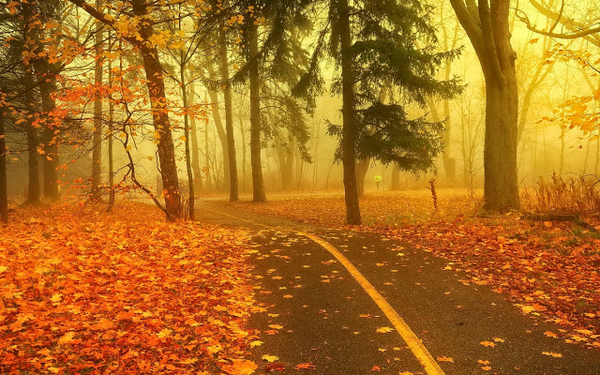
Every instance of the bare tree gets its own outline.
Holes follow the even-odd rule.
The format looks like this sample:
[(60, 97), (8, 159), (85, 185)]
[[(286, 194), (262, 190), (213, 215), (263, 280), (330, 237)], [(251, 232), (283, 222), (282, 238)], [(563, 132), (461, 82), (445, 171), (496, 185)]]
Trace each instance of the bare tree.
[[(153, 7), (145, 0), (130, 0), (132, 15), (140, 20), (138, 31), (135, 35), (121, 36), (138, 49), (142, 58), (152, 108), (151, 112), (154, 126), (157, 134), (157, 145), (163, 186), (166, 190), (165, 199), (165, 206), (159, 205), (166, 215), (168, 221), (173, 221), (183, 217), (183, 213), (177, 171), (174, 145), (171, 130), (171, 125), (166, 107), (167, 103), (162, 66), (159, 59), (158, 50), (155, 44), (151, 42), (154, 33), (153, 26), (150, 20), (150, 13)], [(114, 29), (118, 29), (118, 21), (99, 11), (83, 0), (69, 0), (73, 3), (83, 9), (94, 18)]]

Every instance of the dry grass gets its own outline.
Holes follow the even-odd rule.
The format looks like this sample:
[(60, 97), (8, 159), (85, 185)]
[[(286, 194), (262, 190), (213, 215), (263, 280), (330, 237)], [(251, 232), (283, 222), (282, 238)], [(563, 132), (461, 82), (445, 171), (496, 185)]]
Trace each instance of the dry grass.
[(532, 194), (526, 189), (523, 194), (523, 207), (527, 210), (538, 213), (546, 214), (552, 213), (570, 214), (584, 216), (600, 213), (600, 179), (594, 175), (587, 175), (583, 176), (567, 178), (554, 174), (549, 179), (540, 179), (535, 186)]

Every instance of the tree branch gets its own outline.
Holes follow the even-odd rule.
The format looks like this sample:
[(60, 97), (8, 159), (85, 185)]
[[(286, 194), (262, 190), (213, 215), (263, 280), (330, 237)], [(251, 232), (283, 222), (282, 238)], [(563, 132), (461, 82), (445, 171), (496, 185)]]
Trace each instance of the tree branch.
[[(526, 14), (520, 10), (517, 11), (516, 15), (521, 22), (525, 23), (526, 27), (533, 32), (555, 38), (564, 39), (571, 39), (584, 38), (600, 48), (600, 35), (595, 35), (600, 33), (600, 26), (596, 27), (586, 26), (566, 17), (562, 13), (562, 6), (560, 13), (556, 13), (536, 0), (530, 0), (530, 3), (541, 13), (554, 21), (554, 25), (547, 31), (539, 29), (532, 24)], [(557, 33), (553, 31), (557, 23), (561, 23), (565, 28), (572, 32), (568, 34), (564, 33)]]
[[(99, 11), (89, 4), (84, 0), (67, 0), (86, 11), (92, 17), (116, 31), (116, 21), (113, 19), (107, 17), (107, 15)], [(137, 47), (143, 47), (143, 42), (133, 37), (125, 36), (121, 34), (120, 37), (121, 37)]]

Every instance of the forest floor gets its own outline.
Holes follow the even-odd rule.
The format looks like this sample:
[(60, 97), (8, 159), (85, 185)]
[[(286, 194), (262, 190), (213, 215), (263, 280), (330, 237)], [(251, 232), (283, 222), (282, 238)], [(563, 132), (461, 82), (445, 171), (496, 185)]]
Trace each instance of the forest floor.
[(244, 374), (256, 366), (244, 357), (250, 344), (256, 337), (246, 323), (249, 316), (262, 309), (256, 307), (248, 277), (250, 264), (246, 263), (248, 234), (240, 230), (225, 229), (196, 222), (165, 223), (164, 216), (156, 207), (145, 204), (127, 204), (116, 206), (113, 213), (107, 213), (105, 205), (66, 205), (49, 208), (18, 208), (11, 218), (11, 225), (0, 227), (0, 374), (151, 374), (215, 374), (219, 373)]
[(600, 236), (573, 223), (521, 220), (517, 214), (478, 217), (479, 196), (463, 190), (438, 190), (436, 210), (429, 190), (394, 192), (369, 192), (361, 201), (364, 225), (355, 227), (344, 226), (345, 210), (343, 196), (338, 193), (311, 194), (292, 197), (275, 194), (267, 204), (230, 203), (214, 198), (199, 201), (199, 222), (165, 223), (161, 211), (145, 203), (123, 203), (107, 214), (105, 205), (65, 204), (53, 207), (19, 208), (11, 216), (11, 224), (0, 228), (0, 373), (15, 374), (37, 373), (204, 374), (301, 373), (307, 371), (325, 375), (371, 373), (422, 374), (422, 362), (411, 356), (407, 345), (385, 334), (395, 330), (343, 266), (305, 233), (315, 233), (347, 256), (417, 332), (447, 374), (496, 373), (594, 374), (600, 363)]
[[(539, 316), (560, 326), (556, 332), (547, 332), (547, 336), (561, 338), (567, 342), (600, 349), (600, 235), (571, 222), (539, 221), (523, 220), (518, 213), (490, 216), (480, 216), (482, 196), (476, 192), (458, 189), (438, 189), (436, 210), (430, 190), (420, 190), (392, 192), (369, 192), (360, 200), (363, 225), (354, 227), (345, 225), (345, 206), (343, 195), (276, 197), (263, 204), (243, 202), (230, 205), (236, 208), (330, 228), (382, 234), (448, 260), (448, 270), (464, 273), (463, 284), (489, 285), (494, 291), (502, 294), (520, 308), (524, 314)], [(532, 204), (527, 196), (523, 204), (527, 207)], [(593, 225), (600, 225), (597, 221), (589, 221)]]
[[(576, 246), (597, 246), (594, 235), (562, 223), (520, 221), (513, 215), (477, 218), (475, 210), (477, 198), (455, 190), (438, 191), (438, 217), (431, 220), (433, 205), (427, 192), (408, 192), (371, 194), (361, 200), (366, 225), (359, 227), (344, 226), (344, 197), (330, 193), (289, 198), (280, 195), (265, 204), (204, 201), (198, 207), (200, 220), (235, 228), (242, 227), (252, 230), (252, 243), (256, 251), (251, 257), (257, 301), (268, 310), (251, 318), (250, 324), (260, 330), (262, 344), (253, 350), (257, 374), (280, 373), (284, 375), (313, 370), (318, 374), (335, 375), (378, 373), (382, 374), (580, 374), (597, 375), (600, 365), (598, 323), (598, 279), (594, 269), (579, 265), (583, 260), (566, 253), (570, 246), (555, 238), (566, 231), (580, 240)], [(596, 261), (595, 254), (583, 254), (587, 263)], [(543, 240), (530, 240), (532, 236), (541, 236)], [(554, 251), (561, 257), (550, 257)]]

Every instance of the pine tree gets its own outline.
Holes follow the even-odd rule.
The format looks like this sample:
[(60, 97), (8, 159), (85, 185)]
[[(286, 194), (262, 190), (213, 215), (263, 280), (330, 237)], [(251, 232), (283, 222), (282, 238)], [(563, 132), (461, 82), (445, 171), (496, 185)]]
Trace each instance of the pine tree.
[[(262, 172), (261, 151), (263, 143), (261, 137), (263, 132), (269, 132), (269, 125), (264, 120), (268, 117), (261, 113), (261, 103), (268, 100), (283, 108), (282, 113), (294, 114), (293, 124), (288, 130), (299, 136), (297, 137), (301, 149), (309, 138), (301, 134), (307, 132), (303, 116), (297, 116), (295, 98), (290, 95), (299, 78), (307, 68), (308, 57), (299, 42), (305, 33), (311, 30), (311, 23), (306, 12), (312, 1), (304, 0), (279, 1), (274, 0), (241, 0), (239, 12), (245, 15), (245, 21), (242, 26), (246, 63), (232, 79), (238, 82), (247, 78), (250, 83), (250, 140), (253, 193), (253, 201), (258, 202), (266, 201)], [(277, 119), (273, 119), (272, 124), (278, 123)], [(310, 102), (306, 108), (311, 108)], [(268, 81), (263, 77), (269, 77)]]
[[(435, 52), (437, 40), (430, 18), (430, 8), (417, 0), (366, 0), (350, 2), (346, 0), (328, 0), (323, 3), (328, 7), (329, 13), (328, 23), (321, 31), (320, 43), (314, 51), (312, 69), (299, 84), (299, 90), (317, 92), (321, 83), (317, 62), (327, 51), (336, 64), (339, 77), (333, 84), (332, 91), (343, 96), (343, 125), (330, 125), (330, 133), (341, 137), (341, 146), (337, 153), (344, 165), (344, 179), (348, 224), (361, 224), (356, 181), (355, 163), (358, 158), (372, 157), (385, 163), (394, 162), (402, 169), (417, 172), (433, 168), (433, 159), (442, 149), (441, 137), (444, 124), (427, 122), (423, 117), (412, 118), (406, 109), (411, 103), (424, 107), (427, 97), (449, 98), (461, 91), (456, 80), (440, 81), (435, 78), (437, 70), (442, 63), (457, 56), (460, 51)], [(398, 102), (380, 99), (385, 89), (397, 95)]]

